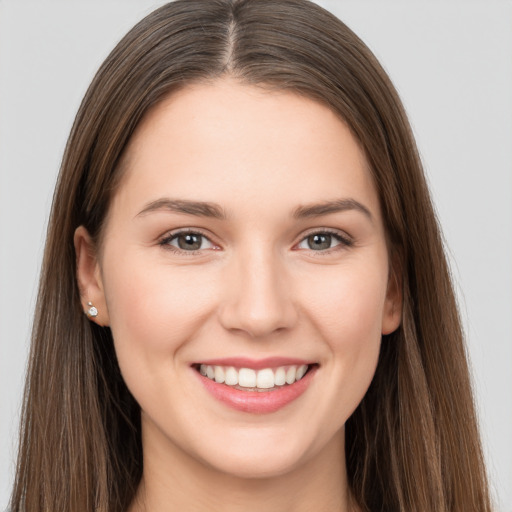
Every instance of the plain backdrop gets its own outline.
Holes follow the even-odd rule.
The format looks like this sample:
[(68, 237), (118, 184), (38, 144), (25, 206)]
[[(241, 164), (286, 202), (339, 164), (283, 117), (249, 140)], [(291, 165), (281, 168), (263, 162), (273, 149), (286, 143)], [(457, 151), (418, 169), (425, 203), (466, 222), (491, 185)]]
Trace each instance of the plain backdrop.
[[(400, 92), (413, 125), (447, 243), (467, 336), (486, 454), (498, 512), (512, 512), (512, 3), (508, 1), (331, 0), (318, 2), (334, 12), (362, 37), (382, 62)], [(55, 179), (69, 130), (80, 101), (94, 73), (111, 48), (134, 23), (162, 2), (143, 0), (3, 0), (0, 9), (0, 511), (6, 507), (13, 474), (18, 419), (31, 320), (48, 215)]]

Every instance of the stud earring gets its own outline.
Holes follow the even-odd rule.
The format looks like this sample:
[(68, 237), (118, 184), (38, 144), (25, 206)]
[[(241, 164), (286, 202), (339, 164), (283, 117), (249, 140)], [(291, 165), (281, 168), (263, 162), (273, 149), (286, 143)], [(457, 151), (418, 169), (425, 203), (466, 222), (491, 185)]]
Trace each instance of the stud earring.
[(97, 316), (98, 314), (98, 312), (97, 308), (93, 306), (92, 302), (88, 301), (87, 306), (89, 306), (89, 308), (86, 313), (89, 318), (93, 318)]

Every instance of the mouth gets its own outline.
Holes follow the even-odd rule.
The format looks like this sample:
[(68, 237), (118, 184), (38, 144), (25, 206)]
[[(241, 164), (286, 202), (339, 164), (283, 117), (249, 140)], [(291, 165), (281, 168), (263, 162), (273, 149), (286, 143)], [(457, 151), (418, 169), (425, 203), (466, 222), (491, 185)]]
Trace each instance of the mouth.
[(203, 376), (219, 384), (223, 384), (242, 391), (259, 392), (266, 392), (280, 389), (280, 388), (291, 385), (300, 380), (316, 365), (312, 364), (290, 365), (285, 365), (274, 368), (270, 367), (259, 369), (255, 369), (251, 368), (205, 364), (193, 365), (198, 372)]
[(293, 401), (305, 392), (319, 367), (318, 363), (309, 363), (305, 361), (278, 360), (271, 360), (256, 362), (245, 360), (218, 360), (192, 364), (192, 366), (207, 391), (222, 403), (240, 411), (258, 414), (264, 413), (275, 412)]

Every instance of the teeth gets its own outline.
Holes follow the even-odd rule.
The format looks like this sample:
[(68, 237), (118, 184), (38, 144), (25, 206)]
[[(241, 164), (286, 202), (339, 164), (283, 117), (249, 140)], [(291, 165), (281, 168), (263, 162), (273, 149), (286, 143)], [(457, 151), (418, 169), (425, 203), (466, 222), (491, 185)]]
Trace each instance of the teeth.
[(256, 372), (252, 369), (243, 368), (239, 370), (238, 380), (238, 384), (242, 387), (256, 387)]
[(216, 382), (219, 383), (223, 383), (225, 380), (225, 373), (223, 368), (219, 366), (215, 366), (214, 369), (214, 377)]
[(286, 372), (286, 375), (285, 379), (287, 384), (292, 384), (294, 381), (295, 383), (296, 375), (296, 367), (294, 366), (290, 366)]
[(232, 367), (228, 367), (225, 373), (225, 384), (233, 386), (238, 384), (238, 373), (236, 369)]
[(275, 383), (274, 372), (270, 369), (258, 370), (257, 375), (256, 386), (259, 388), (266, 389), (274, 387)]
[(200, 373), (210, 379), (218, 383), (223, 383), (230, 386), (237, 386), (247, 388), (269, 389), (287, 384), (291, 384), (303, 378), (308, 369), (308, 365), (294, 365), (275, 368), (266, 368), (257, 371), (249, 368), (243, 368), (237, 369), (233, 367), (226, 367), (201, 364), (199, 368)]
[(275, 385), (280, 386), (284, 385), (286, 382), (286, 372), (284, 368), (281, 367), (277, 369), (275, 373), (274, 380)]
[(296, 376), (296, 380), (300, 380), (305, 374), (307, 370), (307, 365), (302, 365), (297, 369)]

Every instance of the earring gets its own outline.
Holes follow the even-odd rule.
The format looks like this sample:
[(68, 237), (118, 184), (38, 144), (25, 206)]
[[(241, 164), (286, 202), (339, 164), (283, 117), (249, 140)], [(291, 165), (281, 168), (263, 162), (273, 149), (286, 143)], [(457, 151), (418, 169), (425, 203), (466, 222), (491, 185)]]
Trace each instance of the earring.
[(97, 308), (93, 306), (92, 302), (89, 301), (87, 304), (89, 307), (89, 308), (86, 313), (89, 318), (93, 318), (97, 316), (98, 314), (98, 312)]

